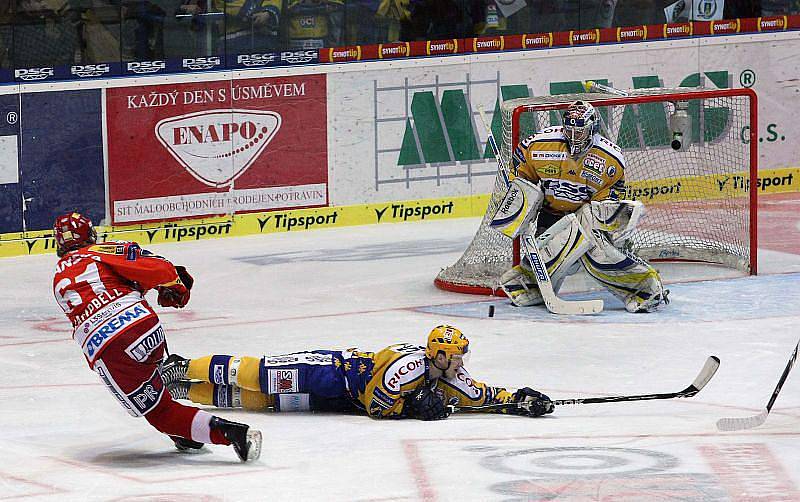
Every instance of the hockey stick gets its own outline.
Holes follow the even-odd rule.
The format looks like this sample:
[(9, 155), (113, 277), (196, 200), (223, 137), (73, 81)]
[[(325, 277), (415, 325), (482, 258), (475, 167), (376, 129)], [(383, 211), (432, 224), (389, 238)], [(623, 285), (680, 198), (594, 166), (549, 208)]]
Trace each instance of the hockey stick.
[(629, 95), (628, 92), (598, 83), (590, 80), (591, 81), (584, 81), (583, 86), (587, 92), (596, 91), (605, 93), (624, 97)]
[(479, 105), (478, 109), (481, 120), (487, 133), (487, 140), (496, 158), (498, 165), (498, 171), (505, 184), (506, 188), (510, 186), (510, 180), (505, 168), (503, 160), (498, 146), (493, 135), (491, 128), (487, 120), (483, 107)]
[(554, 291), (550, 277), (544, 264), (534, 237), (528, 234), (522, 234), (522, 246), (531, 263), (531, 266), (537, 281), (538, 287), (547, 308), (551, 313), (560, 314), (573, 315), (592, 314), (601, 312), (604, 307), (604, 303), (602, 299), (573, 301), (564, 300), (558, 297)]
[[(586, 404), (598, 404), (602, 403), (636, 401), (694, 397), (708, 383), (715, 374), (720, 364), (720, 360), (715, 356), (709, 356), (701, 370), (691, 385), (679, 392), (654, 394), (598, 397), (554, 400), (552, 402), (555, 406)], [(531, 403), (519, 402), (517, 403), (502, 403), (479, 406), (451, 407), (451, 412), (471, 412), (522, 409), (528, 410)]]
[(716, 426), (721, 431), (735, 431), (749, 429), (757, 427), (764, 423), (774, 404), (797, 358), (800, 342), (799, 340), (764, 410), (760, 413), (754, 416), (737, 418), (722, 418), (717, 421)]
[[(559, 298), (554, 291), (550, 277), (542, 259), (537, 245), (533, 236), (524, 233), (521, 240), (523, 248), (531, 263), (540, 293), (547, 309), (552, 313), (566, 315), (594, 314), (603, 311), (603, 300), (588, 300), (570, 301)], [(498, 163), (498, 170), (508, 188), (510, 182), (504, 167), (504, 162), (484, 113), (483, 107), (478, 107), (479, 114), (487, 133), (487, 141), (490, 145)]]

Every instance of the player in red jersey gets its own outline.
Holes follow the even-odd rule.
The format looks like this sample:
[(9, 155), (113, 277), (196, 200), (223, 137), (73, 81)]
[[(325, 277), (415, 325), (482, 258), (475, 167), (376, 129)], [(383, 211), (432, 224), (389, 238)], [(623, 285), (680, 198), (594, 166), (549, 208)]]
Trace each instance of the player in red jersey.
[(225, 420), (194, 407), (185, 406), (174, 401), (165, 388), (160, 372), (160, 365), (165, 349), (165, 337), (158, 316), (143, 296), (148, 290), (158, 290), (158, 304), (164, 307), (183, 308), (189, 300), (193, 280), (184, 267), (176, 267), (167, 260), (142, 249), (135, 242), (110, 242), (96, 243), (96, 233), (90, 220), (77, 213), (68, 213), (57, 218), (53, 227), (59, 259), (53, 283), (55, 298), (73, 325), (73, 338), (81, 348), (89, 365), (126, 410), (133, 416), (143, 416), (153, 427), (171, 437), (179, 449), (198, 449), (205, 443), (232, 445), (242, 461), (255, 460), (260, 455), (261, 433), (245, 425)]

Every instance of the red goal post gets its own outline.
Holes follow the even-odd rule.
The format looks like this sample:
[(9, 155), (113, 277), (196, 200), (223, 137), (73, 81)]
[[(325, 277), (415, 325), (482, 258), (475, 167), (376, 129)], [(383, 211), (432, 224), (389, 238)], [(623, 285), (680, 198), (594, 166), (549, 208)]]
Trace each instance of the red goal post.
[[(643, 201), (647, 212), (630, 241), (633, 251), (647, 260), (706, 262), (734, 268), (753, 275), (757, 274), (757, 189), (758, 153), (757, 96), (752, 89), (651, 88), (628, 91), (627, 97), (598, 93), (571, 94), (513, 99), (501, 104), (502, 138), (498, 138), (502, 158), (507, 163), (520, 139), (550, 126), (560, 125), (560, 112), (576, 99), (588, 100), (596, 107), (601, 118), (601, 133), (622, 147), (626, 163), (627, 198)], [(439, 273), (434, 282), (441, 289), (472, 294), (503, 295), (497, 283), (501, 274), (519, 262), (519, 246), (488, 228), (488, 224), (505, 191), (504, 183), (498, 174), (487, 210), (475, 236), (459, 260)], [(689, 116), (691, 132), (679, 151), (672, 148), (671, 118), (677, 111)]]

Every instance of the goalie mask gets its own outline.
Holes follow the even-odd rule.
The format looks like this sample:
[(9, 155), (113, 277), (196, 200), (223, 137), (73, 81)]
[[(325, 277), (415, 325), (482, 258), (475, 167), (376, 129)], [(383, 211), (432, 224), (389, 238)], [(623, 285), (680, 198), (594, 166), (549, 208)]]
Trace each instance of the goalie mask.
[(569, 105), (563, 116), (563, 130), (569, 149), (570, 153), (573, 157), (577, 157), (588, 151), (592, 143), (593, 135), (599, 131), (599, 118), (595, 109), (592, 105), (587, 102), (579, 100)]
[(96, 242), (96, 233), (94, 228), (90, 219), (76, 212), (72, 212), (58, 217), (54, 224), (53, 232), (57, 247), (57, 255), (60, 257), (68, 252)]
[(434, 328), (429, 334), (425, 352), (426, 358), (434, 360), (439, 353), (444, 353), (449, 363), (453, 356), (459, 356), (464, 363), (469, 353), (469, 341), (463, 333), (458, 329), (449, 325), (441, 325)]

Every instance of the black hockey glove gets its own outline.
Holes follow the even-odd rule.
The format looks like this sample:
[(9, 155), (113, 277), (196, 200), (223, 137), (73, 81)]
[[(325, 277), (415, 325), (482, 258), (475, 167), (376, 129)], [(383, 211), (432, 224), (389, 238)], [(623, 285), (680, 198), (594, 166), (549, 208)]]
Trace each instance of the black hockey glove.
[(516, 408), (512, 408), (507, 411), (510, 414), (532, 417), (536, 417), (554, 412), (554, 405), (548, 396), (530, 388), (526, 387), (516, 391), (513, 396), (513, 402), (519, 403), (520, 407)]
[(432, 389), (426, 386), (423, 386), (404, 397), (404, 415), (408, 417), (426, 421), (446, 419), (449, 416), (450, 412), (442, 398)]

